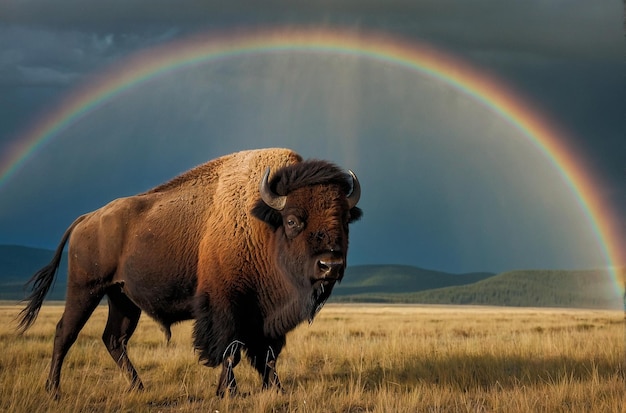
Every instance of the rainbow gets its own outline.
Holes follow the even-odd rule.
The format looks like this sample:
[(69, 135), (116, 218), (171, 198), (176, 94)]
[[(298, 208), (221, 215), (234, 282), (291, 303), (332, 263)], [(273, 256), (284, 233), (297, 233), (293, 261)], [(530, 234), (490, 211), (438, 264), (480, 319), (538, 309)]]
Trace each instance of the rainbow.
[(18, 136), (13, 145), (0, 159), (0, 190), (21, 167), (48, 143), (71, 125), (117, 96), (140, 84), (175, 70), (214, 60), (245, 55), (288, 52), (325, 53), (362, 57), (409, 69), (448, 85), (470, 97), (498, 115), (523, 134), (554, 166), (581, 206), (604, 255), (617, 291), (621, 297), (624, 293), (624, 285), (618, 268), (626, 262), (621, 254), (624, 249), (614, 229), (614, 216), (609, 207), (603, 203), (581, 161), (566, 146), (564, 135), (538, 113), (516, 93), (495, 78), (459, 59), (427, 45), (373, 32), (364, 33), (333, 28), (299, 28), (262, 29), (214, 34), (204, 34), (173, 42), (134, 54), (118, 65), (105, 71), (101, 76), (78, 88), (51, 111), (40, 118), (29, 130)]

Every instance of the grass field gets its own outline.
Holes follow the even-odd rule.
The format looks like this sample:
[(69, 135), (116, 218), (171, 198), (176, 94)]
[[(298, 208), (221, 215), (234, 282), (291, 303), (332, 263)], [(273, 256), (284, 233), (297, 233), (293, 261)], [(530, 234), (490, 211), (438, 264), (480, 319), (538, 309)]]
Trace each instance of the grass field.
[(167, 346), (158, 325), (144, 316), (129, 345), (129, 353), (147, 388), (142, 392), (127, 391), (128, 385), (100, 341), (107, 314), (106, 307), (99, 307), (79, 336), (63, 367), (60, 401), (52, 401), (43, 389), (49, 366), (55, 325), (64, 309), (60, 306), (45, 305), (35, 325), (23, 336), (16, 335), (13, 320), (21, 308), (15, 306), (0, 306), (0, 410), (14, 412), (56, 411), (61, 412), (239, 412), (612, 412), (626, 412), (625, 347), (625, 330), (622, 312), (617, 311), (473, 307), (351, 305), (327, 305), (312, 325), (302, 325), (287, 336), (287, 345), (278, 361), (278, 370), (286, 392), (260, 391), (260, 378), (244, 360), (235, 370), (241, 395), (223, 400), (214, 396), (219, 371), (199, 365), (191, 343), (191, 322), (174, 326), (172, 340)]

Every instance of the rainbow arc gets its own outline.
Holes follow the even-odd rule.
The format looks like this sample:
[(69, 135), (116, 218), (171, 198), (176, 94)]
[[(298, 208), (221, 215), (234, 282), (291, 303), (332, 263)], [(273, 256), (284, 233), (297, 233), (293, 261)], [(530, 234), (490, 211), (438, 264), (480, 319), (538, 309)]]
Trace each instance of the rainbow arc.
[(520, 96), (494, 77), (451, 55), (423, 44), (371, 32), (364, 33), (331, 28), (270, 28), (272, 29), (200, 35), (139, 52), (103, 73), (97, 80), (78, 88), (56, 108), (40, 118), (35, 125), (17, 138), (14, 145), (0, 158), (0, 190), (22, 166), (47, 144), (67, 128), (112, 99), (140, 84), (153, 80), (164, 74), (214, 60), (257, 54), (278, 53), (318, 53), (356, 56), (406, 68), (448, 85), (472, 98), (505, 120), (518, 131), (552, 163), (581, 206), (606, 260), (617, 292), (620, 296), (624, 294), (624, 283), (621, 279), (620, 266), (625, 264), (622, 245), (614, 228), (614, 215), (608, 205), (604, 204), (588, 171), (567, 146), (567, 140), (563, 133), (537, 112)]

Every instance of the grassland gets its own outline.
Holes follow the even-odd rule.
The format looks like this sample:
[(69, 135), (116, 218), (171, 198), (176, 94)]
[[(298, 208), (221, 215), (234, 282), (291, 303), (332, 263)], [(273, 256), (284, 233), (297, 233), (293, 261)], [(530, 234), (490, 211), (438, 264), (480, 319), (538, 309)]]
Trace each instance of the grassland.
[(172, 341), (166, 346), (162, 333), (154, 322), (144, 316), (129, 346), (129, 352), (146, 386), (143, 392), (126, 391), (127, 384), (100, 340), (106, 317), (106, 307), (98, 308), (67, 357), (63, 371), (61, 387), (63, 394), (59, 401), (52, 401), (44, 390), (55, 326), (63, 310), (61, 306), (45, 305), (35, 325), (23, 337), (15, 334), (13, 321), (19, 310), (18, 306), (0, 306), (0, 410), (15, 412), (190, 412), (195, 411), (228, 412), (607, 412), (626, 412), (626, 381), (624, 377), (625, 335), (622, 313), (617, 311), (474, 307), (352, 305), (327, 305), (312, 325), (302, 325), (290, 334), (277, 366), (286, 392), (260, 391), (260, 379), (245, 362), (235, 368), (242, 396), (220, 399), (214, 396), (219, 371), (200, 366), (191, 344), (191, 322), (174, 326)]

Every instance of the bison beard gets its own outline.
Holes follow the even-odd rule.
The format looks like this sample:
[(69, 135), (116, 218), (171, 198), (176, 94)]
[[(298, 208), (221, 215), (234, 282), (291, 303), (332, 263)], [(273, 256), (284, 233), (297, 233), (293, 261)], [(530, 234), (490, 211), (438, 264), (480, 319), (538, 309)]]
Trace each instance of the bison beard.
[(308, 318), (309, 324), (313, 322), (314, 319), (317, 314), (322, 308), (327, 300), (330, 296), (334, 282), (331, 286), (324, 287), (324, 283), (321, 283), (319, 287), (313, 290), (311, 297), (310, 304), (309, 316)]
[(263, 379), (263, 388), (281, 386), (275, 369), (277, 359), (286, 342), (286, 334), (305, 320), (312, 321), (329, 297), (335, 284), (343, 279), (348, 247), (348, 224), (360, 218), (362, 213), (356, 205), (360, 195), (360, 186), (355, 175), (325, 161), (303, 161), (299, 155), (287, 149), (268, 149), (239, 152), (213, 160), (143, 194), (116, 200), (75, 220), (65, 233), (51, 263), (36, 273), (31, 280), (32, 292), (21, 315), (20, 328), (23, 332), (32, 325), (53, 282), (65, 243), (69, 240), (68, 286), (65, 311), (57, 326), (52, 361), (46, 388), (58, 398), (62, 362), (82, 327), (105, 294), (109, 303), (109, 316), (103, 337), (107, 350), (137, 390), (144, 387), (126, 352), (126, 346), (143, 311), (161, 324), (167, 336), (173, 323), (195, 318), (193, 340), (201, 362), (212, 367), (222, 366), (216, 394), (236, 393), (237, 388), (233, 370), (240, 360), (242, 350)]

